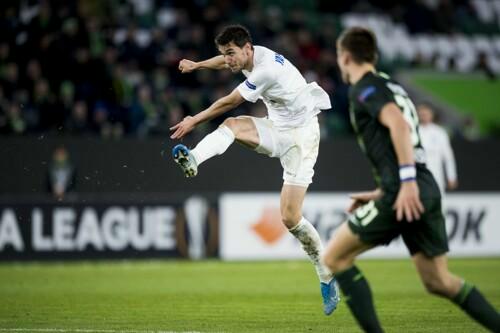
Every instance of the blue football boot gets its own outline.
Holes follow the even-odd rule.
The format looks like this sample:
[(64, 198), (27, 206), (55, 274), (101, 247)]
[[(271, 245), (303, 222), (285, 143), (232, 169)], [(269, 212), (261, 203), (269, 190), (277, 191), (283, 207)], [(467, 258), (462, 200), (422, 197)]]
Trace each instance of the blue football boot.
[(193, 177), (197, 175), (197, 164), (193, 156), (185, 145), (179, 144), (173, 148), (172, 152), (174, 161), (180, 166), (184, 173), (186, 177)]
[(325, 283), (321, 282), (320, 284), (322, 297), (323, 299), (324, 311), (325, 315), (330, 315), (336, 309), (338, 304), (340, 300), (340, 295), (338, 285), (335, 278), (333, 278), (329, 283)]

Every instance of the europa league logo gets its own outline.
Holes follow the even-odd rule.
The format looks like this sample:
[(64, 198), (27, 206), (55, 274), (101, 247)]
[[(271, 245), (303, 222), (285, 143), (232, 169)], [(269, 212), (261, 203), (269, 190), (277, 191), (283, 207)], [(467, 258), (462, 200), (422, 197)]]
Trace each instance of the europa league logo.
[[(179, 211), (177, 223), (177, 233), (178, 249), (181, 255), (194, 260), (198, 260), (215, 254), (217, 247), (217, 217), (215, 211), (210, 206), (208, 200), (200, 196), (190, 196), (184, 203), (183, 212)], [(185, 216), (183, 222), (181, 216)]]

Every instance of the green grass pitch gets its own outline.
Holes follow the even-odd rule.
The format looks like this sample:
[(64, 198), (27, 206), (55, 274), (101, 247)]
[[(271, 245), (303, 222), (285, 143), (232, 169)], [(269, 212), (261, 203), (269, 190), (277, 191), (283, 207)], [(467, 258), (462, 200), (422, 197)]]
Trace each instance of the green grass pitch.
[(500, 123), (498, 116), (500, 109), (497, 96), (500, 91), (500, 80), (492, 81), (486, 79), (484, 75), (474, 74), (434, 73), (416, 73), (412, 75), (413, 80), (418, 86), (434, 96), (454, 107), (464, 114), (472, 115), (476, 119), (483, 134), (490, 134), (496, 131), (500, 128)]
[[(323, 315), (318, 282), (311, 265), (307, 261), (241, 262), (125, 261), (127, 262), (0, 264), (0, 332), (85, 332), (90, 333), (190, 331), (204, 332), (360, 332), (344, 302), (329, 318)], [(448, 301), (427, 295), (419, 281), (410, 260), (361, 260), (358, 264), (370, 281), (379, 316), (387, 332), (484, 332), (479, 326)], [(486, 259), (449, 259), (452, 271), (475, 283), (496, 307), (500, 309), (500, 258)]]

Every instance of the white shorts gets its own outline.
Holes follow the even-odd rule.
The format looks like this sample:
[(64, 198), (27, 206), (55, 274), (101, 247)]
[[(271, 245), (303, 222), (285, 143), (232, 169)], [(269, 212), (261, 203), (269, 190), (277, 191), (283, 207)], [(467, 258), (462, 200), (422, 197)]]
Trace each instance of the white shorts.
[(251, 117), (257, 129), (259, 137), (260, 143), (255, 150), (259, 153), (279, 158), (283, 168), (283, 174), (284, 184), (302, 186), (306, 187), (311, 184), (314, 173), (314, 167), (318, 155), (320, 136), (319, 126), (317, 117), (313, 117), (304, 127), (298, 127), (290, 129), (279, 129), (275, 128), (272, 121), (266, 118), (259, 118)]

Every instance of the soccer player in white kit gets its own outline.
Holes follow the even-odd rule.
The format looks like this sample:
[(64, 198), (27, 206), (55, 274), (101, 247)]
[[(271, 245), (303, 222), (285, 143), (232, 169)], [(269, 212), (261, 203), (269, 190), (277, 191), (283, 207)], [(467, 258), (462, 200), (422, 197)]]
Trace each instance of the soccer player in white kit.
[(282, 222), (299, 241), (314, 265), (319, 278), (325, 314), (329, 315), (334, 311), (339, 301), (339, 294), (336, 281), (329, 270), (320, 260), (323, 247), (318, 233), (309, 221), (302, 216), (302, 205), (308, 186), (312, 181), (319, 146), (320, 134), (317, 116), (322, 110), (331, 108), (329, 95), (314, 82), (309, 85), (294, 65), (281, 55), (263, 46), (252, 45), (252, 39), (247, 29), (239, 25), (232, 25), (224, 28), (215, 40), (221, 55), (199, 62), (184, 59), (180, 61), (179, 68), (183, 74), (199, 69), (229, 69), (234, 73), (242, 72), (247, 78), (229, 94), (219, 99), (206, 109), (193, 116), (188, 116), (171, 128), (173, 132), (171, 139), (181, 139), (199, 124), (222, 114), (236, 107), (247, 100), (253, 103), (261, 98), (267, 107), (268, 117), (262, 118), (243, 116), (227, 118), (218, 129), (204, 137), (192, 151), (181, 143), (173, 148), (173, 157), (188, 178), (197, 175), (199, 165), (210, 158), (223, 153), (235, 141), (259, 153), (280, 159), (283, 170), (284, 183), (282, 188), (280, 207)]
[(456, 189), (458, 184), (456, 166), (454, 155), (450, 143), (449, 137), (446, 131), (440, 126), (434, 123), (434, 112), (427, 104), (420, 104), (417, 108), (420, 121), (419, 130), (423, 146), (426, 153), (427, 168), (431, 171), (440, 189), (442, 196), (447, 189), (452, 190)]

